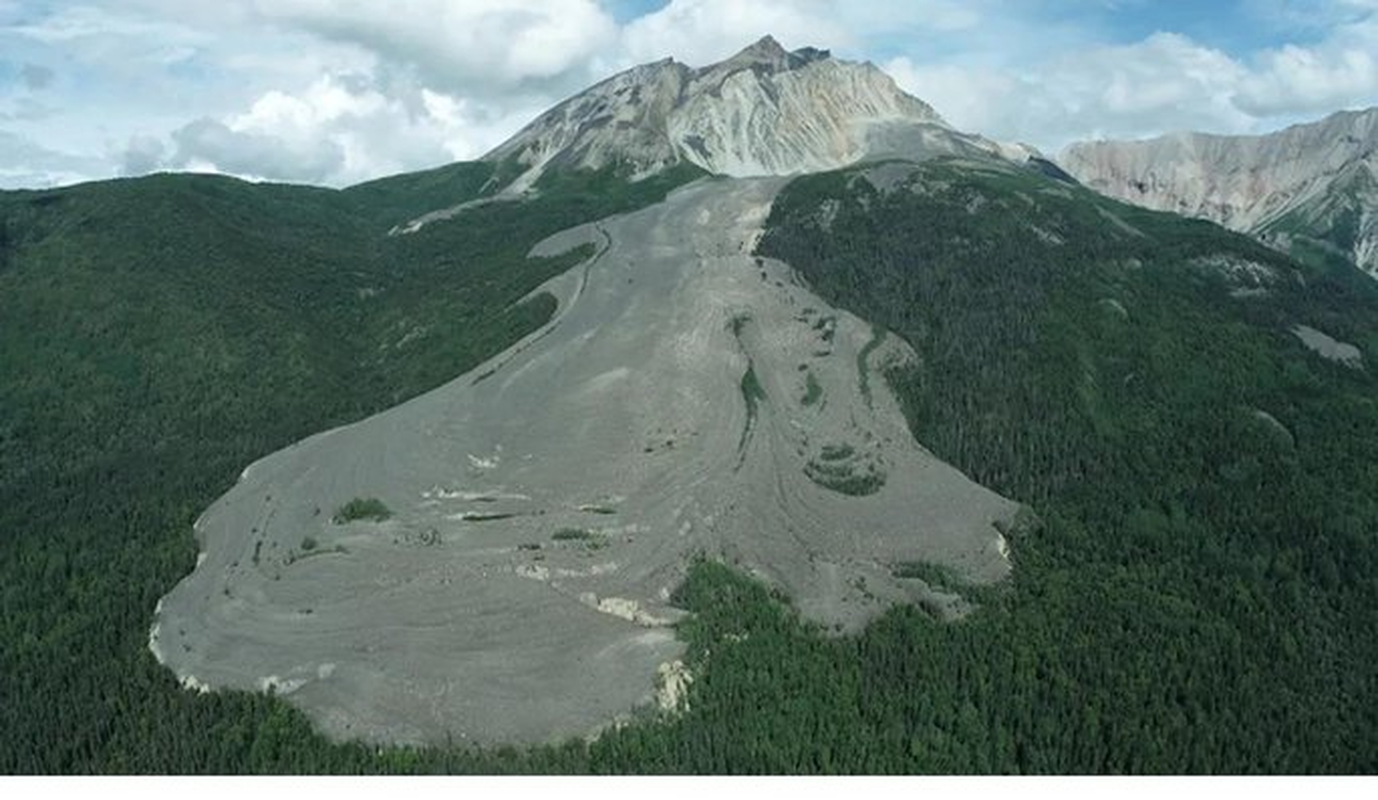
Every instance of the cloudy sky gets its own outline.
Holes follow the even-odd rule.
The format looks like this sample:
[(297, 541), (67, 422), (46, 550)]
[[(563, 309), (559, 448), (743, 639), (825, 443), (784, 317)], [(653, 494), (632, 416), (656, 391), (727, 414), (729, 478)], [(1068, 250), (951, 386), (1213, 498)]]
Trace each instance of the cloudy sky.
[(1051, 153), (1075, 139), (1137, 137), (1184, 129), (1237, 133), (1263, 132), (1340, 109), (1378, 105), (1378, 0), (521, 0), (0, 0), (0, 187), (34, 187), (161, 170), (212, 170), (254, 178), (335, 185), (480, 156), (549, 105), (616, 71), (668, 55), (695, 66), (719, 60), (769, 32), (789, 48), (816, 44), (843, 58), (873, 61), (963, 129), (1033, 144)]

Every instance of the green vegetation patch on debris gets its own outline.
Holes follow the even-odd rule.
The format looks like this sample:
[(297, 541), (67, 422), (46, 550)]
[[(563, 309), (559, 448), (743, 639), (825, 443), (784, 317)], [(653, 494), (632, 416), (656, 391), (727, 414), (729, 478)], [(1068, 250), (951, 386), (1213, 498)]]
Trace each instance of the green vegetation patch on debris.
[(367, 498), (357, 497), (352, 499), (339, 508), (333, 516), (331, 521), (337, 524), (344, 524), (355, 521), (363, 521), (382, 522), (392, 517), (392, 512), (384, 502), (377, 498)]

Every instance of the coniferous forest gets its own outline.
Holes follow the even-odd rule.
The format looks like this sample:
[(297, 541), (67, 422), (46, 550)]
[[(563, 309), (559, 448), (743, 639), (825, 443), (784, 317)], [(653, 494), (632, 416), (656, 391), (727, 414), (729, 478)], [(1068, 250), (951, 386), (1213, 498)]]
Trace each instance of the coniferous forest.
[(195, 562), (191, 523), (252, 460), (311, 433), (375, 412), (460, 374), (542, 323), (554, 302), (531, 291), (579, 258), (525, 259), (535, 241), (569, 226), (653, 202), (693, 171), (628, 184), (616, 172), (552, 175), (534, 200), (479, 203), (407, 237), (386, 232), (422, 212), (484, 197), (497, 165), (463, 164), (338, 191), (170, 175), (0, 197), (0, 772), (1097, 772), (1374, 772), (1378, 759), (1378, 386), (1371, 369), (1322, 359), (1291, 332), (1304, 324), (1378, 354), (1378, 290), (1360, 273), (1327, 263), (1300, 263), (1211, 225), (1134, 209), (1032, 173), (937, 161), (880, 190), (859, 169), (798, 178), (779, 195), (758, 253), (789, 262), (823, 298), (909, 341), (921, 358), (889, 375), (920, 442), (982, 483), (1029, 506), (1040, 522), (1013, 540), (1014, 576), (998, 587), (957, 587), (979, 607), (968, 618), (944, 624), (915, 607), (895, 608), (856, 637), (834, 637), (800, 620), (780, 593), (710, 559), (695, 565), (676, 600), (695, 614), (680, 626), (694, 678), (685, 712), (643, 717), (594, 741), (528, 749), (378, 748), (326, 742), (293, 707), (269, 695), (184, 692), (146, 649), (153, 605)]

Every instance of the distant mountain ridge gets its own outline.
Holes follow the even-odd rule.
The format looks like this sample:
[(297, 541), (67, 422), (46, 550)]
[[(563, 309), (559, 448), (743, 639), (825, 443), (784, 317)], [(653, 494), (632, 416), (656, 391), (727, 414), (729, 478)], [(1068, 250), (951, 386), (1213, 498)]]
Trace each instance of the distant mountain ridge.
[(1298, 125), (1264, 136), (1224, 136), (1185, 132), (1137, 142), (1100, 141), (1073, 144), (1063, 151), (1058, 162), (1073, 176), (1107, 195), (1152, 208), (1211, 220), (1236, 230), (1252, 234), (1282, 248), (1309, 247), (1349, 260), (1370, 275), (1378, 278), (1378, 108), (1355, 112), (1339, 112), (1314, 123)]
[(736, 176), (783, 175), (834, 169), (870, 157), (896, 156), (919, 159), (936, 155), (999, 156), (1023, 162), (1036, 154), (1021, 145), (1005, 145), (952, 129), (931, 106), (901, 90), (889, 76), (871, 64), (834, 59), (828, 51), (809, 47), (788, 51), (768, 35), (730, 58), (697, 70), (668, 58), (624, 71), (559, 104), (485, 156), (484, 160), (514, 161), (524, 169), (516, 188), (529, 186), (548, 168), (598, 169), (612, 165), (627, 167), (636, 178), (687, 162), (717, 174)]

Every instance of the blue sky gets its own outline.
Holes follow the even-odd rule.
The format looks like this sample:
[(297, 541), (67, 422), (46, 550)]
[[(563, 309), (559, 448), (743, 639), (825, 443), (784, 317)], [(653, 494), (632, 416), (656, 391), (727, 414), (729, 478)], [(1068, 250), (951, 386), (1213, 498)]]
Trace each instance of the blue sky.
[[(1122, 0), (1118, 2), (1051, 2), (1033, 0), (1018, 4), (1026, 7), (1041, 5), (1035, 12), (1046, 18), (1100, 27), (1112, 41), (1131, 42), (1163, 30), (1175, 31), (1189, 35), (1204, 43), (1220, 47), (1244, 49), (1281, 43), (1284, 39), (1283, 28), (1268, 23), (1268, 10), (1263, 4), (1208, 0), (1168, 0), (1157, 2), (1141, 0)], [(669, 4), (669, 0), (616, 0), (605, 5), (614, 18), (623, 23), (660, 10)]]
[(954, 126), (1000, 139), (1025, 141), (1052, 154), (1074, 139), (1143, 137), (1183, 129), (1256, 134), (1338, 110), (1378, 105), (1378, 0), (871, 0), (397, 0), (387, 4), (330, 0), (0, 0), (0, 187), (38, 186), (172, 169), (219, 171), (254, 178), (338, 185), (481, 155), (548, 106), (617, 70), (668, 55), (695, 66), (722, 58), (769, 32), (788, 47), (819, 45), (845, 58), (870, 60), (889, 72), (903, 88), (933, 104)]

